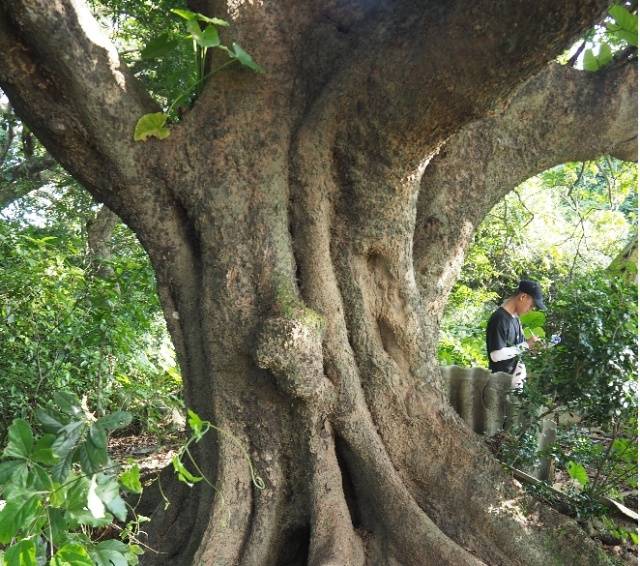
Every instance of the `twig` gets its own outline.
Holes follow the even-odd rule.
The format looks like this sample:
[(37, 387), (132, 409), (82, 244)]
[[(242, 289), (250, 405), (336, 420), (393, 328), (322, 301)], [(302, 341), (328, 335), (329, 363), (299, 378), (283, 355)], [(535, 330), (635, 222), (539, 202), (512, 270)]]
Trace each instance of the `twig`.
[(576, 51), (571, 57), (568, 61), (567, 64), (568, 66), (573, 67), (577, 61), (580, 55), (584, 50), (586, 48), (587, 42), (586, 40), (583, 40), (581, 44)]

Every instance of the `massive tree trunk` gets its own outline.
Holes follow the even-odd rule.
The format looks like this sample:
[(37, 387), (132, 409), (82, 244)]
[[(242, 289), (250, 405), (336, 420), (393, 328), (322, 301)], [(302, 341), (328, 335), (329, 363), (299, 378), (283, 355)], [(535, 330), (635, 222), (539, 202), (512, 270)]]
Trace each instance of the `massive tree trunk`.
[[(421, 177), (432, 156), (454, 132), (493, 109), (600, 15), (605, 4), (598, 0), (519, 2), (351, 2), (311, 1), (230, 3), (204, 11), (233, 20), (232, 34), (268, 70), (264, 77), (233, 69), (209, 83), (193, 108), (163, 141), (135, 143), (131, 137), (136, 119), (155, 107), (119, 62), (116, 51), (98, 34), (86, 9), (69, 0), (13, 1), (0, 8), (0, 53), (0, 84), (21, 116), (60, 162), (137, 233), (156, 270), (160, 297), (180, 361), (187, 405), (219, 430), (198, 443), (197, 462), (215, 486), (164, 486), (173, 504), (166, 510), (160, 505), (153, 515), (150, 542), (161, 554), (147, 553), (145, 564), (283, 565), (288, 564), (600, 564), (601, 558), (572, 522), (526, 498), (444, 401), (433, 347), (439, 309), (424, 309), (413, 263), (449, 265), (459, 249), (429, 249), (430, 242), (467, 229), (458, 212), (440, 220), (445, 231), (429, 237), (418, 259), (412, 254)], [(434, 291), (439, 268), (425, 272), (423, 284), (431, 305), (443, 304), (448, 285)], [(461, 198), (491, 201), (485, 186), (458, 187)], [(447, 203), (443, 192), (428, 198), (421, 219), (435, 215), (427, 203)]]

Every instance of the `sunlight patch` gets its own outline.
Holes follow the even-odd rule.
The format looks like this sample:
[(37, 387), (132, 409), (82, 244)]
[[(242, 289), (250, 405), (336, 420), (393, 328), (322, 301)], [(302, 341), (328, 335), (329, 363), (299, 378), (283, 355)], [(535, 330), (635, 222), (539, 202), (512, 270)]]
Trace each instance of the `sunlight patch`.
[(488, 510), (490, 514), (499, 516), (502, 515), (507, 515), (511, 517), (521, 525), (524, 527), (530, 526), (532, 522), (532, 518), (535, 520), (535, 516), (531, 518), (527, 517), (523, 512), (521, 505), (520, 506), (521, 499), (511, 499), (503, 501), (500, 505), (493, 505), (489, 506)]
[(124, 75), (119, 71), (120, 65), (119, 57), (115, 48), (94, 17), (85, 3), (78, 0), (71, 0), (77, 15), (79, 24), (88, 39), (97, 46), (102, 47), (106, 51), (110, 70), (117, 84), (122, 90), (126, 90), (126, 83)]

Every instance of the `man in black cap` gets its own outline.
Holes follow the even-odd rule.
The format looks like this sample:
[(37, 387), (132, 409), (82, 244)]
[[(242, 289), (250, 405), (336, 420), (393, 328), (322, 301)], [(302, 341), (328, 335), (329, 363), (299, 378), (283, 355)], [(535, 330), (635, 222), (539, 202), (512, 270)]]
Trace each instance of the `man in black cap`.
[(519, 316), (528, 312), (534, 307), (541, 310), (545, 309), (542, 292), (540, 286), (537, 282), (529, 280), (521, 280), (515, 294), (511, 296), (493, 313), (488, 322), (486, 332), (486, 344), (489, 361), (489, 369), (493, 372), (506, 372), (514, 375), (514, 387), (520, 387), (526, 376), (526, 369), (519, 355), (525, 350), (534, 346), (540, 339), (535, 336), (525, 339)]

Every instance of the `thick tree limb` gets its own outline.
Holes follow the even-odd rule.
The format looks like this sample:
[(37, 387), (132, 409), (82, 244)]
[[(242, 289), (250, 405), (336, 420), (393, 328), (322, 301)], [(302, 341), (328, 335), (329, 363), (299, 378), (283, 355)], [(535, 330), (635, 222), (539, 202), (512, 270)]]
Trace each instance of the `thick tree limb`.
[(540, 68), (571, 41), (572, 36), (594, 22), (607, 2), (513, 2), (506, 4), (485, 0), (478, 2), (398, 2), (378, 9), (348, 32), (357, 38), (347, 56), (340, 61), (339, 70), (329, 84), (339, 97), (340, 144), (360, 152), (375, 153), (377, 161), (388, 160), (405, 173), (409, 164), (414, 168), (437, 144), (462, 123), (482, 116), (497, 99), (507, 95), (518, 82)]
[[(552, 64), (527, 82), (515, 92), (507, 108), (495, 116), (474, 122), (450, 138), (426, 169), (418, 202), (418, 212), (414, 246), (414, 262), (422, 282), (427, 307), (434, 313), (440, 313), (449, 290), (455, 281), (468, 243), (476, 226), (496, 203), (521, 182), (555, 165), (569, 161), (593, 159), (607, 153), (626, 160), (634, 160), (637, 152), (637, 67), (632, 64), (596, 73), (581, 72), (569, 67)], [(439, 250), (456, 250), (455, 254), (438, 253)]]
[(50, 152), (77, 178), (103, 199), (121, 186), (123, 178), (135, 179), (139, 176), (137, 158), (142, 148), (135, 147), (132, 137), (137, 118), (156, 107), (120, 62), (114, 47), (108, 41), (84, 4), (67, 0), (24, 2), (17, 0), (3, 4), (0, 11), (0, 84), (12, 102), (17, 114), (23, 118)]

